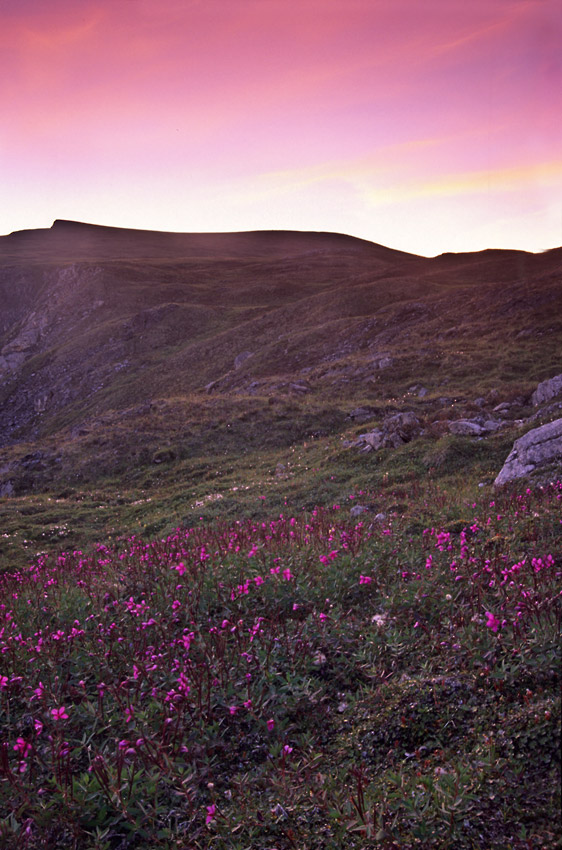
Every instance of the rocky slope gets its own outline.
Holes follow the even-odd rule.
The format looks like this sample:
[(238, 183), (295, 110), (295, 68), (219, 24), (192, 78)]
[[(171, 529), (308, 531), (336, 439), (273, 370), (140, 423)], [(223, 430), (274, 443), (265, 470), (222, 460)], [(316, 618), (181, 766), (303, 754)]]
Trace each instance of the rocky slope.
[[(443, 429), (442, 421), (472, 420), (474, 436), (502, 418), (516, 420), (531, 414), (530, 397), (539, 382), (562, 371), (562, 248), (536, 255), (515, 251), (495, 251), (421, 258), (341, 234), (286, 232), (215, 234), (171, 234), (124, 230), (56, 220), (51, 229), (19, 232), (0, 238), (0, 404), (0, 486), (5, 494), (45, 485), (60, 470), (100, 457), (100, 441), (108, 445), (99, 474), (118, 470), (126, 446), (135, 463), (152, 463), (174, 438), (172, 454), (224, 452), (271, 441), (283, 446), (309, 433), (343, 433), (359, 407), (379, 430), (384, 419), (412, 409), (421, 431)], [(222, 437), (209, 436), (218, 427)]]

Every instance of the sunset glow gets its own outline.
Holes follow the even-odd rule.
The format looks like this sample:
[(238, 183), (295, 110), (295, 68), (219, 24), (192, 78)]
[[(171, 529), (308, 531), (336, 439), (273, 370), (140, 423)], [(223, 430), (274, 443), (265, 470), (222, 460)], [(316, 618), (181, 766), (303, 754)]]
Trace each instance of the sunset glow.
[(181, 231), (220, 231), (266, 229), (328, 230), (348, 233), (393, 247), (424, 254), (505, 246), (538, 251), (562, 245), (562, 4), (555, 0), (301, 0), (5, 0), (0, 5), (2, 73), (0, 156), (2, 196), (0, 234), (24, 228), (49, 227), (56, 217), (126, 227)]

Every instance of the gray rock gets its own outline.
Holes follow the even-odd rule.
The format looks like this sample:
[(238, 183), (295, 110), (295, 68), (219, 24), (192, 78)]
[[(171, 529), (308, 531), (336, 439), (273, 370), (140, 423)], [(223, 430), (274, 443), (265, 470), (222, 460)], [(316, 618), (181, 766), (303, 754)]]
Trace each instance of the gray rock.
[[(388, 444), (395, 447), (401, 443), (408, 442), (420, 433), (421, 428), (420, 421), (412, 411), (406, 411), (394, 415), (384, 420), (383, 428), (387, 435)], [(397, 444), (396, 437), (401, 438)]]
[(359, 435), (357, 439), (357, 444), (365, 444), (375, 449), (379, 448), (383, 445), (383, 441), (384, 435), (380, 429), (376, 429), (372, 431), (364, 434)]
[(244, 362), (254, 355), (254, 352), (244, 351), (237, 356), (234, 361), (234, 369), (236, 370), (240, 369)]
[(535, 391), (532, 395), (531, 400), (533, 406), (537, 406), (546, 402), (562, 392), (562, 373), (552, 378), (544, 381), (540, 383)]
[(350, 511), (350, 516), (354, 518), (360, 516), (360, 515), (368, 510), (365, 506), (357, 504), (352, 507)]
[(361, 423), (373, 418), (375, 414), (374, 408), (364, 407), (360, 407), (353, 410), (348, 414), (348, 418), (354, 421)]
[(562, 462), (562, 418), (537, 428), (533, 429), (515, 441), (512, 449), (494, 483), (496, 487), (531, 473), (538, 467), (549, 462)]
[(489, 433), (494, 432), (504, 426), (503, 422), (489, 418), (480, 422), (481, 426), (485, 432)]
[(380, 370), (388, 368), (394, 364), (394, 360), (391, 356), (387, 355), (383, 355), (376, 357), (372, 360), (372, 364), (376, 370)]
[(484, 432), (483, 427), (478, 423), (472, 420), (461, 419), (459, 420), (451, 421), (449, 424), (449, 431), (453, 434), (467, 436), (481, 436)]
[(14, 487), (13, 482), (10, 480), (5, 482), (0, 483), (0, 497), (11, 497), (14, 493)]
[(503, 426), (503, 422), (490, 418), (482, 418), (451, 420), (448, 426), (450, 432), (457, 435), (474, 436), (479, 436), (496, 431)]
[(4, 373), (9, 373), (17, 370), (24, 362), (26, 358), (25, 354), (21, 352), (12, 352), (4, 355), (0, 355), (0, 376)]

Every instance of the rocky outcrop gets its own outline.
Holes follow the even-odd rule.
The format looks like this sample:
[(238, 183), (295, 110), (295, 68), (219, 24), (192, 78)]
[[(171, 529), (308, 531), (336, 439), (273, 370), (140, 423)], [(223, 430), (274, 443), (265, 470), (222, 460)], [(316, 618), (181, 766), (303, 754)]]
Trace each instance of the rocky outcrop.
[(497, 487), (508, 482), (529, 474), (544, 464), (555, 462), (562, 464), (562, 418), (534, 429), (515, 441), (512, 449), (494, 483)]
[(350, 447), (356, 447), (366, 451), (387, 447), (396, 448), (414, 439), (421, 431), (421, 425), (419, 420), (413, 412), (405, 411), (386, 418), (381, 427), (360, 435), (356, 440), (346, 444)]
[(562, 392), (562, 373), (552, 378), (544, 381), (540, 383), (535, 391), (532, 395), (531, 400), (533, 406), (537, 406), (546, 402), (553, 398)]

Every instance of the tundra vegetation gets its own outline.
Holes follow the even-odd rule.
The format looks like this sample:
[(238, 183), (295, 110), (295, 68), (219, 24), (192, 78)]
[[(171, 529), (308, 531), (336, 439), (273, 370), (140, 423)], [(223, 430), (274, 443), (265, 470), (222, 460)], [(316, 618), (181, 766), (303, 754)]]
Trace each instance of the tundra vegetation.
[[(344, 503), (295, 514), (289, 511), (260, 522), (245, 519), (179, 528), (164, 537), (130, 537), (80, 550), (39, 555), (26, 568), (2, 574), (0, 694), (4, 737), (0, 753), (1, 843), (6, 848), (173, 848), (554, 847), (558, 835), (560, 750), (559, 647), (562, 566), (560, 560), (562, 483), (509, 489), (493, 497), (483, 492), (459, 504), (463, 516), (451, 520), (451, 495), (436, 484), (414, 484), (393, 493), (349, 493)], [(365, 511), (352, 520), (349, 506), (375, 498), (380, 509), (377, 519)]]
[(562, 615), (562, 483), (557, 459), (530, 477), (495, 489), (493, 482), (517, 437), (560, 417), (560, 388), (537, 400), (536, 386), (560, 374), (562, 248), (536, 256), (514, 251), (419, 258), (334, 234), (148, 235), (59, 221), (51, 230), (17, 234), (0, 239), (0, 294), (7, 306), (0, 318), (0, 844), (7, 850), (311, 850), (425, 848), (530, 850), (560, 846), (560, 630)]

